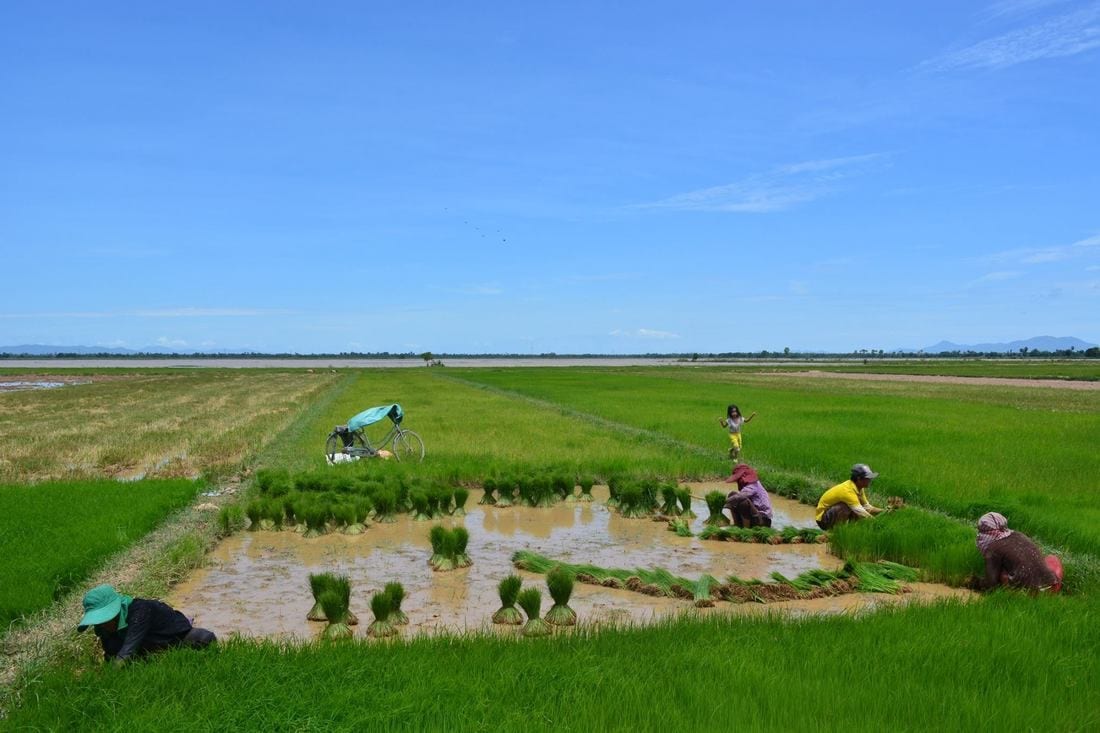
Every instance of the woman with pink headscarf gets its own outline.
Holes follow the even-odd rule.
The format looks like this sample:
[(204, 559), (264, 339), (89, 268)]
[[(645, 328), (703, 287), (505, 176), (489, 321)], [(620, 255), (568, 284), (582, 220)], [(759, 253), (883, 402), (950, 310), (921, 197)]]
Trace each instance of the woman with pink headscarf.
[(1008, 529), (1006, 517), (996, 512), (990, 512), (983, 515), (978, 522), (977, 546), (986, 562), (985, 578), (978, 584), (984, 589), (1005, 585), (1037, 591), (1060, 592), (1063, 574), (1062, 565), (1056, 556), (1051, 555), (1044, 557), (1036, 544), (1029, 538), (1021, 533)]

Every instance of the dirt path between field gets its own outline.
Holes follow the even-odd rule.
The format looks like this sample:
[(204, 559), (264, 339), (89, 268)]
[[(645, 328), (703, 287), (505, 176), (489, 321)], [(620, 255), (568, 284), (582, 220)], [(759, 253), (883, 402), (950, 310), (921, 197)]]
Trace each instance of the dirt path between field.
[(882, 374), (874, 373), (832, 372), (812, 370), (805, 371), (775, 372), (760, 372), (761, 375), (776, 376), (897, 382), (916, 382), (984, 386), (1033, 387), (1088, 391), (1100, 390), (1100, 382), (1094, 381), (984, 377), (973, 377), (930, 375)]

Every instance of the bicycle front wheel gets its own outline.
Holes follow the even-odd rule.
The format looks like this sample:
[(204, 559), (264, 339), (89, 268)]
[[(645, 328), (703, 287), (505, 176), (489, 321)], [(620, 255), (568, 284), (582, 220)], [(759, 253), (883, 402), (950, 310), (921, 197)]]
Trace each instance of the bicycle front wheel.
[(325, 454), (329, 463), (334, 463), (336, 455), (342, 453), (344, 447), (339, 435), (335, 433), (331, 433), (326, 440), (325, 449)]
[(417, 433), (405, 430), (395, 436), (393, 443), (393, 452), (396, 459), (400, 461), (413, 461), (418, 462), (423, 460), (425, 453), (425, 449), (423, 441)]

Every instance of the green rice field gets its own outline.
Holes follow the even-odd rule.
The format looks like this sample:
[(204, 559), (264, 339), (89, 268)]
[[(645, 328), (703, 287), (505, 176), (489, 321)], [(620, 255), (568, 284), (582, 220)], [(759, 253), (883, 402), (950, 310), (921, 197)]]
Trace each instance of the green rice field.
[[(1093, 490), (1100, 471), (1100, 392), (1021, 387), (809, 379), (710, 367), (364, 370), (333, 375), (290, 400), (277, 429), (236, 460), (237, 467), (286, 469), (294, 474), (325, 469), (322, 448), (327, 432), (364, 407), (398, 401), (428, 448), (423, 464), (384, 467), (401, 475), (475, 485), (487, 477), (523, 470), (712, 479), (728, 473), (725, 432), (717, 423), (729, 402), (760, 414), (745, 429), (745, 458), (761, 469), (767, 486), (811, 501), (859, 460), (882, 472), (871, 493), (906, 498), (908, 508), (836, 533), (833, 550), (852, 559), (889, 559), (915, 566), (928, 578), (963, 585), (981, 566), (973, 540), (974, 518), (990, 508), (1067, 559), (1067, 591), (1053, 598), (1001, 591), (972, 602), (899, 607), (851, 617), (696, 617), (692, 613), (651, 627), (607, 628), (540, 640), (469, 636), (301, 645), (232, 640), (206, 652), (173, 652), (121, 669), (101, 667), (90, 644), (18, 678), (4, 725), (16, 730), (620, 730), (715, 729), (868, 730), (986, 729), (992, 719), (1008, 730), (1086, 730), (1099, 728), (1100, 650), (1100, 507)], [(117, 501), (81, 500), (38, 509), (31, 492), (42, 485), (5, 488), (5, 506), (22, 503), (26, 529), (40, 533), (48, 523), (63, 523), (65, 537), (86, 537), (107, 526), (97, 507), (117, 508)], [(24, 582), (13, 601), (39, 607), (69, 587), (34, 591)], [(19, 398), (28, 413), (61, 397), (28, 392)], [(155, 484), (105, 482), (97, 499), (120, 485), (135, 490)], [(122, 543), (69, 574), (75, 580)], [(65, 547), (59, 544), (52, 567), (65, 567)], [(172, 510), (161, 505), (153, 522)]]
[(80, 588), (80, 582), (109, 556), (126, 548), (149, 531), (169, 513), (186, 505), (194, 498), (202, 484), (189, 479), (129, 481), (95, 480), (0, 486), (0, 569), (0, 632), (19, 619), (48, 606), (61, 595)]

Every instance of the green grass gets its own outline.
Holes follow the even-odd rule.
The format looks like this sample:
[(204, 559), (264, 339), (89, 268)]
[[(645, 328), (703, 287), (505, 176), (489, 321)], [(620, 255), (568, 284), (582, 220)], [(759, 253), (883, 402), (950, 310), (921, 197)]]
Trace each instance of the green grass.
[[(432, 369), (369, 369), (349, 378), (292, 440), (280, 445), (279, 464), (293, 470), (324, 466), (323, 448), (327, 433), (359, 411), (373, 405), (399, 402), (406, 412), (404, 427), (420, 434), (426, 445), (426, 459), (411, 470), (418, 475), (477, 482), (493, 473), (520, 472), (535, 466), (606, 476), (616, 473), (645, 473), (668, 476), (712, 476), (724, 470), (724, 461), (706, 451), (671, 451), (662, 440), (611, 431), (589, 421), (578, 419), (556, 408), (537, 405), (437, 376)], [(368, 428), (373, 441), (377, 443), (389, 428), (389, 420)]]
[(845, 479), (852, 463), (865, 461), (881, 473), (872, 490), (882, 496), (899, 495), (912, 502), (970, 520), (993, 508), (1008, 516), (1011, 525), (1052, 544), (1100, 555), (1100, 504), (1095, 499), (1095, 478), (1100, 471), (1100, 391), (868, 382), (754, 375), (713, 368), (676, 368), (660, 369), (456, 370), (448, 375), (496, 389), (499, 394), (517, 394), (603, 421), (679, 441), (685, 450), (710, 448), (716, 455), (725, 448), (725, 434), (716, 422), (730, 401), (760, 414), (745, 430), (745, 459), (761, 468), (796, 473), (822, 488)]
[(123, 483), (105, 480), (0, 487), (0, 593), (0, 631), (5, 631), (10, 624), (48, 606), (57, 598), (75, 588), (108, 557), (140, 539), (171, 512), (189, 504), (201, 485), (189, 480), (175, 479)]
[[(402, 643), (351, 643), (337, 647), (235, 642), (204, 652), (176, 652), (130, 668), (85, 670), (78, 678), (67, 668), (45, 674), (24, 706), (7, 721), (11, 729), (196, 730), (200, 729), (317, 731), (390, 730), (531, 731), (780, 729), (814, 731), (829, 728), (866, 731), (943, 729), (986, 730), (992, 713), (1000, 726), (1013, 730), (1090, 730), (1100, 724), (1094, 693), (1100, 686), (1100, 619), (1095, 606), (1080, 599), (995, 597), (981, 604), (937, 606), (881, 611), (872, 616), (792, 619), (718, 618), (665, 622), (649, 628), (560, 635), (548, 640), (488, 638), (424, 638)], [(730, 700), (730, 682), (752, 693)], [(676, 687), (678, 695), (654, 695), (654, 690)], [(309, 690), (308, 702), (286, 690)]]

